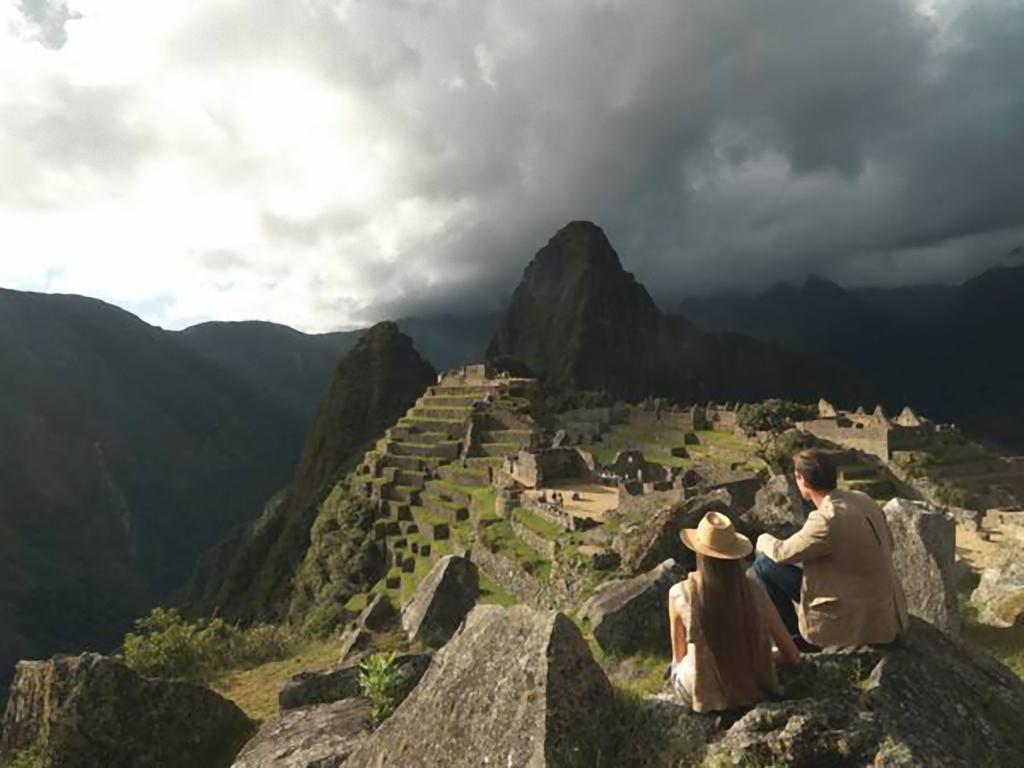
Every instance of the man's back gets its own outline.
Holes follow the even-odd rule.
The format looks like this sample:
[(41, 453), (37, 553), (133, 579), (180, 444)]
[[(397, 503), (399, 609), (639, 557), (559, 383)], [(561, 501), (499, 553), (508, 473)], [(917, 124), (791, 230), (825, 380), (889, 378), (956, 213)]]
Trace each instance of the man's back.
[(883, 513), (875, 502), (861, 492), (831, 491), (820, 507), (811, 513), (803, 529), (785, 542), (778, 542), (775, 558), (780, 563), (803, 563), (804, 571), (799, 614), (801, 634), (815, 645), (855, 645), (892, 642), (907, 626), (906, 607), (901, 585), (892, 565), (893, 541)]

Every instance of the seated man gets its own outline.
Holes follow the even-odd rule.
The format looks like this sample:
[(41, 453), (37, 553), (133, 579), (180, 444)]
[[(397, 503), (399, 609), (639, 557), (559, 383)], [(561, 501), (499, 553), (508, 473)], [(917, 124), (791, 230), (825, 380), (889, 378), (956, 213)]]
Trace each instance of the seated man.
[[(758, 539), (754, 573), (759, 577), (798, 645), (847, 646), (893, 643), (909, 625), (904, 594), (892, 562), (893, 539), (882, 511), (866, 493), (836, 490), (836, 469), (826, 454), (809, 449), (794, 456), (795, 479), (802, 497), (815, 505), (802, 529), (784, 541), (763, 533)], [(792, 604), (799, 599), (799, 619)]]

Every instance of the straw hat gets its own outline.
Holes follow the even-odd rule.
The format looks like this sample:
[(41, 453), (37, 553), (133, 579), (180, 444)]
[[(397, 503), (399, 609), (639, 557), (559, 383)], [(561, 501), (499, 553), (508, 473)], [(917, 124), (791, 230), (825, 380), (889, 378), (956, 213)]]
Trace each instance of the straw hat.
[(753, 548), (751, 541), (745, 536), (737, 533), (729, 517), (721, 513), (712, 511), (705, 515), (696, 529), (683, 529), (679, 534), (686, 547), (700, 554), (721, 559), (740, 559), (750, 554)]

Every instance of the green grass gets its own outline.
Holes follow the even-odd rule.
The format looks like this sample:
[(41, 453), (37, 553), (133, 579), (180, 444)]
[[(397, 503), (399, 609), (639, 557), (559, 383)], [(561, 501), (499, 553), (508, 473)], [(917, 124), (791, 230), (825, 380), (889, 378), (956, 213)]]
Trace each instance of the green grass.
[(518, 604), (520, 602), (518, 598), (511, 594), (506, 592), (485, 575), (481, 572), (479, 581), (480, 591), (480, 596), (479, 603), (494, 604), (507, 607)]
[(516, 520), (540, 536), (550, 541), (556, 541), (566, 533), (565, 529), (545, 519), (525, 508), (516, 508), (513, 513)]
[(540, 578), (547, 578), (550, 573), (550, 562), (539, 553), (514, 534), (508, 521), (502, 520), (491, 521), (484, 527), (482, 535), (484, 545), (495, 551), (500, 552), (512, 558), (529, 573)]

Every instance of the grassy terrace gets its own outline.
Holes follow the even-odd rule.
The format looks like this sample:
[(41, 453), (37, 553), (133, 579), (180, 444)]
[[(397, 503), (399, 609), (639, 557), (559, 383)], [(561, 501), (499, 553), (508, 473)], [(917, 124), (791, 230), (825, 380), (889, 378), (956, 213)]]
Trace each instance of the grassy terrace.
[(517, 521), (521, 523), (535, 533), (544, 538), (551, 541), (556, 541), (566, 533), (565, 529), (549, 521), (525, 508), (518, 508), (513, 513)]
[(707, 430), (698, 431), (700, 445), (685, 445), (686, 431), (662, 427), (616, 425), (604, 434), (601, 441), (580, 446), (585, 450), (593, 454), (597, 461), (604, 464), (611, 463), (618, 452), (631, 449), (640, 449), (649, 461), (673, 467), (686, 467), (692, 464), (690, 460), (671, 456), (671, 448), (684, 446), (692, 458), (733, 463), (745, 463), (753, 469), (759, 468), (763, 462), (756, 456), (756, 447), (754, 443), (730, 433)]
[(529, 573), (540, 578), (546, 578), (550, 573), (551, 563), (539, 553), (516, 536), (507, 520), (495, 519), (487, 522), (482, 531), (482, 543), (489, 548), (502, 553), (515, 559), (520, 566)]

